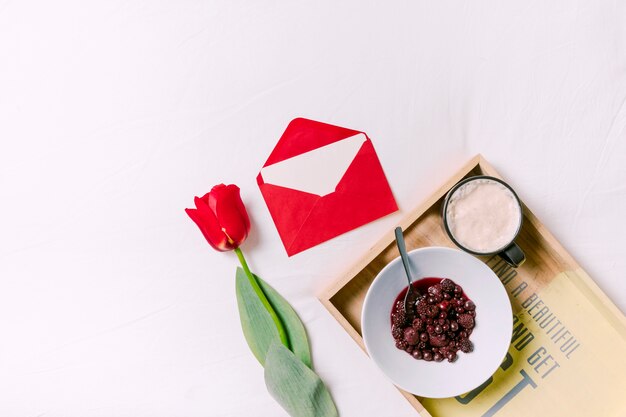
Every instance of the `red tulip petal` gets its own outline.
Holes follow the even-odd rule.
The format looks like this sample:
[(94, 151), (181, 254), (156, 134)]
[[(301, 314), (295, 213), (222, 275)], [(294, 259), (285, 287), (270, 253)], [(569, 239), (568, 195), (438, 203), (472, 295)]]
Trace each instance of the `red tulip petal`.
[(219, 251), (226, 251), (235, 248), (231, 245), (230, 245), (226, 236), (222, 231), (216, 217), (200, 199), (196, 197), (195, 202), (198, 209), (187, 209), (185, 210), (189, 216), (197, 225), (207, 241), (213, 248)]
[[(235, 185), (230, 185), (217, 189), (213, 189), (211, 195), (214, 196), (216, 203), (216, 212), (217, 219), (222, 228), (224, 228), (227, 234), (235, 243), (237, 247), (247, 238), (250, 226), (249, 220), (247, 214), (242, 215), (242, 210), (243, 204), (241, 200), (239, 188)], [(245, 207), (243, 211), (245, 214)]]
[(220, 197), (221, 196), (223, 191), (226, 187), (224, 184), (217, 184), (219, 185), (215, 185), (207, 195), (207, 200), (206, 200), (208, 205), (214, 213), (216, 213), (217, 201)]
[(207, 204), (208, 204), (209, 198), (210, 193), (207, 193), (202, 197), (199, 199), (203, 201)]
[(239, 196), (239, 192), (237, 195), (238, 197), (236, 200), (237, 210), (238, 208), (241, 218), (243, 219), (246, 230), (249, 232), (250, 228), (250, 222), (248, 214), (244, 204)]

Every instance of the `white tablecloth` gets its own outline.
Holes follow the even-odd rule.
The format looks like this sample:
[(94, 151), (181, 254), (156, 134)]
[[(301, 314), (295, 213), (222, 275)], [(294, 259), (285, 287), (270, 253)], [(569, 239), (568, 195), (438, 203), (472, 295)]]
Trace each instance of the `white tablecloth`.
[[(473, 154), (481, 152), (512, 184), (527, 204), (621, 309), (626, 312), (626, 220), (626, 3), (618, 1), (435, 2), (109, 1), (5, 1), (0, 3), (0, 415), (14, 417), (285, 416), (264, 388), (262, 369), (247, 348), (240, 329), (234, 293), (235, 255), (213, 252), (182, 210), (218, 182), (239, 184), (254, 224), (244, 248), (253, 269), (289, 299), (305, 323), (312, 342), (315, 367), (330, 388), (342, 416), (415, 416), (415, 412), (315, 298), (318, 294)], [(365, 131), (372, 138), (401, 211), (288, 259), (254, 179), (288, 122), (297, 115)]]

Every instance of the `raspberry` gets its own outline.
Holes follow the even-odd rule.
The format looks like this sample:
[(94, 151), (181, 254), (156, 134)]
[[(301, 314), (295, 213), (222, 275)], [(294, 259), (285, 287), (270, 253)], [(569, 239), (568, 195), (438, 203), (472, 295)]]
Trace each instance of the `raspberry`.
[(462, 314), (458, 316), (457, 321), (459, 325), (466, 329), (472, 329), (474, 326), (474, 320), (472, 316), (468, 314)]
[(407, 327), (404, 331), (404, 340), (410, 345), (414, 345), (418, 343), (419, 339), (419, 335), (417, 331), (411, 327)]
[(454, 292), (455, 284), (452, 280), (445, 278), (440, 283), (440, 285), (443, 291), (448, 293), (453, 292)]
[(473, 350), (473, 346), (472, 342), (468, 339), (461, 339), (460, 343), (459, 341), (459, 346), (460, 350), (466, 353), (472, 352)]

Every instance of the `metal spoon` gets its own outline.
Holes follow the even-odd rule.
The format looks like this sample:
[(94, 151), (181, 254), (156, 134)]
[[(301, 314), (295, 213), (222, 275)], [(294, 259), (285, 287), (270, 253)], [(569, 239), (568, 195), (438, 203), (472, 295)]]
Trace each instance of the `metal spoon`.
[(414, 289), (412, 284), (413, 280), (410, 272), (408, 256), (405, 243), (403, 236), (403, 232), (401, 227), (396, 227), (395, 232), (396, 242), (402, 261), (405, 270), (408, 283), (408, 288), (404, 298), (404, 308), (405, 312), (408, 316), (411, 311), (408, 304), (409, 296), (412, 291), (418, 291)]

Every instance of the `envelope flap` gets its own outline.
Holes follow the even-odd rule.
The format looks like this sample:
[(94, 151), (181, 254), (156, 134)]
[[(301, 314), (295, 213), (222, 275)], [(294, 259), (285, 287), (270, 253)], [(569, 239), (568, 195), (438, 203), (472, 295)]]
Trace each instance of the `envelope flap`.
[(329, 144), (362, 132), (307, 119), (303, 118), (296, 118), (291, 121), (264, 165), (264, 167)]
[(262, 179), (266, 183), (323, 196), (335, 191), (337, 185), (361, 148), (367, 137), (362, 132), (358, 134), (330, 144), (265, 167), (261, 171)]

